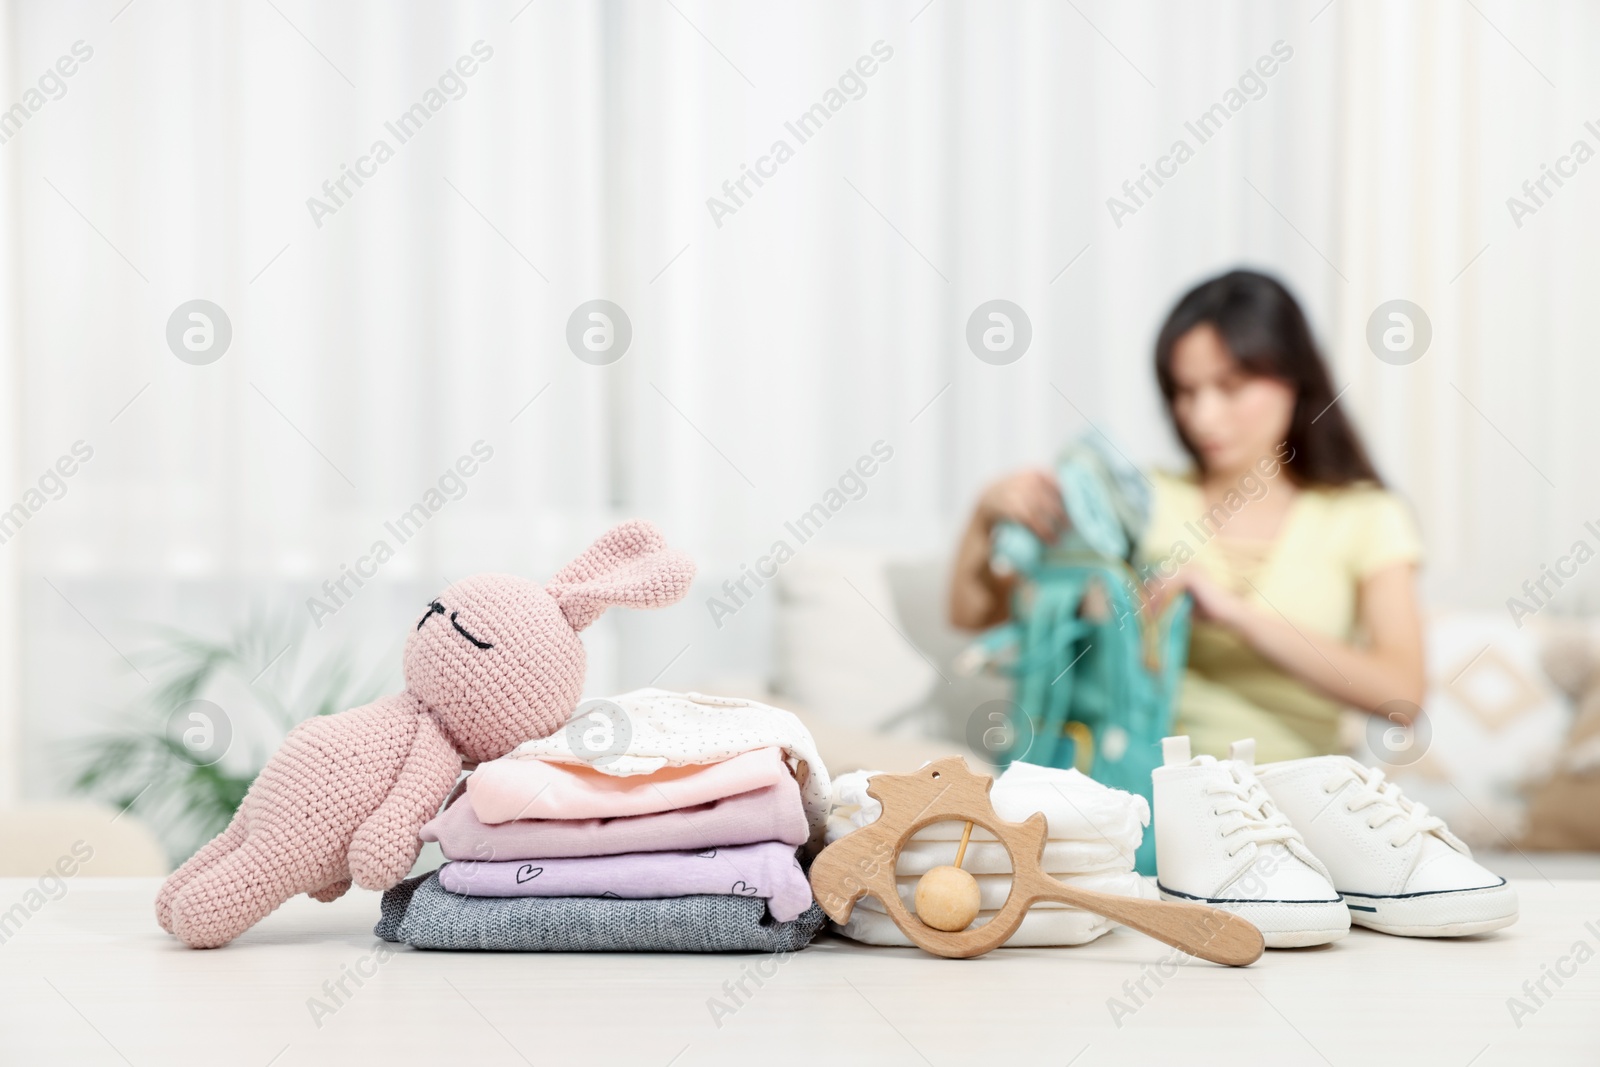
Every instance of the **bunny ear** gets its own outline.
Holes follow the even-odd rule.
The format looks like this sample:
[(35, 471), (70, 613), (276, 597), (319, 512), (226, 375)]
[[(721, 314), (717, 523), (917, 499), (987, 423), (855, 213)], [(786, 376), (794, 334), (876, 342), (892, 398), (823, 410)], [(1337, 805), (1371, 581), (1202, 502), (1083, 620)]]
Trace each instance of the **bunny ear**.
[(687, 593), (696, 568), (685, 554), (668, 548), (660, 532), (649, 521), (633, 520), (610, 529), (551, 579), (546, 588), (574, 629), (580, 631), (595, 621), (609, 605), (620, 605), (638, 608), (662, 607), (676, 602)]

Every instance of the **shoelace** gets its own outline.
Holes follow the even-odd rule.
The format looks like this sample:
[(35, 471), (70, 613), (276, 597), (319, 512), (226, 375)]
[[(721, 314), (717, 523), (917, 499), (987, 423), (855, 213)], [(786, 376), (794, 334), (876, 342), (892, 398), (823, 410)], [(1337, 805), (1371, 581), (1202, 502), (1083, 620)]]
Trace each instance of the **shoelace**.
[(1376, 807), (1367, 819), (1368, 828), (1376, 830), (1390, 823), (1398, 821), (1390, 840), (1391, 847), (1399, 848), (1419, 834), (1446, 829), (1444, 820), (1429, 813), (1425, 805), (1405, 797), (1399, 785), (1386, 779), (1382, 769), (1369, 768), (1352, 760), (1341, 763), (1338, 770), (1323, 783), (1324, 792), (1335, 794), (1349, 782), (1356, 782), (1356, 787), (1346, 801), (1346, 808), (1353, 813)]
[(1213, 813), (1218, 816), (1237, 815), (1238, 819), (1231, 824), (1218, 827), (1221, 834), (1232, 842), (1226, 853), (1230, 859), (1248, 845), (1301, 843), (1302, 837), (1282, 812), (1277, 810), (1266, 791), (1254, 776), (1243, 777), (1237, 767), (1225, 764), (1229, 776), (1227, 781), (1219, 781), (1207, 787), (1206, 794), (1222, 798), (1214, 804)]

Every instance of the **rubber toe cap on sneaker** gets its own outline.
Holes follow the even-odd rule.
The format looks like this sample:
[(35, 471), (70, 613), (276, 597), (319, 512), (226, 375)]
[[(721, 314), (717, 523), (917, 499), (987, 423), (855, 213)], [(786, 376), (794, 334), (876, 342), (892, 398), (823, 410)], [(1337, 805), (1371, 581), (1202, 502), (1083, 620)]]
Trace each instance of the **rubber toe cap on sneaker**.
[(1269, 866), (1268, 858), (1259, 861), (1216, 896), (1221, 897), (1262, 901), (1268, 900), (1291, 901), (1319, 901), (1338, 900), (1340, 894), (1318, 873), (1295, 858), (1281, 859)]
[(1425, 844), (1417, 863), (1407, 881), (1404, 893), (1446, 892), (1498, 886), (1503, 881), (1469, 857), (1460, 853), (1436, 838), (1430, 838)]

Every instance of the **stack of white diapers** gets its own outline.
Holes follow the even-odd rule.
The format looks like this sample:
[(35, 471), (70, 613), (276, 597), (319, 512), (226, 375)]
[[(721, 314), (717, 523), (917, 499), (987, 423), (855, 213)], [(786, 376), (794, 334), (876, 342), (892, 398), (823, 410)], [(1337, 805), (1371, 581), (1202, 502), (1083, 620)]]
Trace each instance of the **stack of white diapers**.
[[(1042, 860), (1043, 871), (1070, 886), (1156, 900), (1158, 892), (1133, 870), (1134, 856), (1151, 817), (1146, 799), (1097, 783), (1078, 772), (1014, 762), (995, 782), (989, 797), (1000, 820), (1019, 823), (1035, 812), (1044, 812), (1049, 830)], [(1054, 902), (1040, 902), (1028, 911), (1007, 947), (1040, 947), (1084, 944), (1097, 938), (1116, 925), (1097, 915)], [(898, 891), (908, 910), (915, 912), (914, 896), (918, 878), (936, 866), (953, 864), (963, 829), (961, 822), (942, 822), (921, 829), (902, 849), (896, 869)], [(979, 882), (981, 910), (974, 925), (986, 924), (1002, 907), (1011, 887), (1011, 863), (1007, 850), (993, 835), (975, 825), (962, 865)], [(833, 781), (833, 807), (825, 836), (828, 844), (879, 818), (882, 806), (865, 792), (872, 771), (847, 773)], [(912, 945), (873, 896), (858, 900), (849, 922), (831, 927), (847, 937), (869, 944), (892, 946)]]

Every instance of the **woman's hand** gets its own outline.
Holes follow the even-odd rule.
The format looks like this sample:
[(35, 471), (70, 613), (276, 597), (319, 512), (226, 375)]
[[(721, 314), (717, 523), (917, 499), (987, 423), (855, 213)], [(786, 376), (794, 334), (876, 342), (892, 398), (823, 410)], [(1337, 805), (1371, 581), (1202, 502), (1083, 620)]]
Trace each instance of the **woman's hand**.
[(1053, 543), (1065, 527), (1067, 521), (1059, 485), (1053, 473), (1042, 468), (1029, 468), (1012, 473), (986, 486), (977, 503), (976, 514), (986, 529), (1001, 521), (1013, 521), (1025, 525), (1046, 543)]
[(1151, 602), (1151, 614), (1157, 617), (1178, 594), (1187, 591), (1193, 600), (1196, 619), (1210, 622), (1235, 631), (1241, 630), (1253, 609), (1244, 599), (1217, 583), (1196, 566), (1191, 564), (1183, 567), (1171, 578), (1160, 583)]
[(991, 534), (996, 522), (1015, 521), (1027, 527), (1046, 543), (1054, 543), (1067, 522), (1059, 486), (1052, 472), (1036, 468), (1018, 471), (987, 485), (978, 499), (958, 547), (950, 581), (948, 617), (956, 628), (975, 630), (997, 624), (1008, 619), (1014, 577), (999, 576), (990, 568)]
[(1148, 603), (1155, 616), (1182, 590), (1193, 596), (1196, 618), (1224, 627), (1257, 653), (1300, 680), (1339, 701), (1397, 722), (1412, 715), (1395, 711), (1396, 706), (1418, 708), (1425, 695), (1420, 615), (1415, 603), (1413, 564), (1394, 564), (1366, 578), (1360, 586), (1360, 618), (1370, 643), (1360, 648), (1310, 628), (1300, 629), (1270, 606), (1259, 606), (1221, 586), (1193, 564), (1181, 568), (1176, 575), (1159, 583)]

